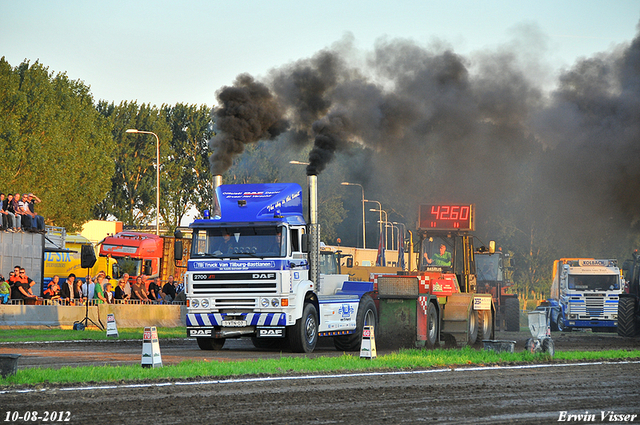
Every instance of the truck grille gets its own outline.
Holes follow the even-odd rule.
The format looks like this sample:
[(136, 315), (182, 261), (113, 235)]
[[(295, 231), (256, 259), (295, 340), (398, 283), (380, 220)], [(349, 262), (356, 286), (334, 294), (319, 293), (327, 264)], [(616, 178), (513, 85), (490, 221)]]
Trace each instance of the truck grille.
[(571, 306), (571, 311), (576, 314), (577, 314), (580, 319), (601, 318), (604, 316), (605, 299), (603, 295), (597, 295), (585, 296), (583, 300), (572, 301)]

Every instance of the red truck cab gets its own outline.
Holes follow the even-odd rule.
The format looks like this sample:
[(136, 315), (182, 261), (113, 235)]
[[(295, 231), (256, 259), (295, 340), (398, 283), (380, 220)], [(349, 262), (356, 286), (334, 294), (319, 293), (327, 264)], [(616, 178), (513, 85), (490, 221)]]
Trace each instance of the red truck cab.
[(124, 273), (128, 273), (132, 278), (141, 274), (152, 276), (158, 276), (160, 272), (160, 262), (163, 255), (163, 238), (154, 234), (130, 232), (121, 232), (105, 238), (100, 247), (100, 256), (110, 257), (115, 260), (111, 274), (114, 278), (119, 279)]

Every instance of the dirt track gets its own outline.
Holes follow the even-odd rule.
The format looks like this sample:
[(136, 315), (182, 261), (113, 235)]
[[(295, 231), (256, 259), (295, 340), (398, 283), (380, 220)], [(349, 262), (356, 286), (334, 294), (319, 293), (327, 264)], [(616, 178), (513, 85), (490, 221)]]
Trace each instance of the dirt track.
[[(298, 376), (271, 380), (263, 378), (258, 380), (164, 383), (160, 386), (100, 386), (96, 388), (70, 388), (44, 389), (33, 392), (0, 392), (1, 413), (17, 410), (22, 415), (27, 411), (70, 411), (70, 423), (110, 424), (115, 423), (224, 423), (245, 424), (268, 423), (346, 423), (412, 423), (428, 421), (447, 423), (539, 423), (558, 422), (562, 415), (595, 414), (593, 423), (603, 423), (601, 411), (613, 411), (617, 414), (640, 415), (638, 397), (640, 363), (611, 362), (576, 365), (554, 364), (536, 368), (513, 368), (503, 367), (444, 369), (391, 374), (302, 377)], [(190, 352), (191, 358), (230, 359), (281, 356), (275, 352), (260, 352), (239, 341), (232, 351), (226, 348), (219, 352), (201, 352), (193, 341), (177, 342), (162, 345), (163, 363), (168, 364)], [(585, 349), (640, 348), (640, 339), (622, 339), (613, 334), (570, 333), (553, 335), (557, 350)], [(64, 359), (68, 362), (90, 363), (92, 354), (105, 356), (105, 343), (74, 345), (51, 359)], [(140, 363), (141, 343), (125, 343), (118, 349), (121, 363)], [(498, 338), (517, 340), (520, 351), (528, 334), (502, 333)], [(336, 351), (326, 346), (314, 355), (336, 355)], [(28, 367), (27, 356), (23, 356), (20, 367)], [(17, 347), (0, 346), (0, 352)], [(47, 351), (58, 350), (62, 347), (47, 347)], [(112, 342), (110, 349), (120, 345)], [(633, 421), (640, 422), (638, 415)]]

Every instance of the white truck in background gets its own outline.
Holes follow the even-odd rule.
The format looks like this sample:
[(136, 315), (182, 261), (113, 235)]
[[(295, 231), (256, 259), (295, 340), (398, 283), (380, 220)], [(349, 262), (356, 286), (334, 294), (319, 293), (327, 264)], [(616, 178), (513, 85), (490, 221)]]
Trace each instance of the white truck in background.
[(574, 328), (590, 328), (594, 330), (606, 330), (615, 331), (618, 320), (618, 304), (620, 295), (623, 289), (620, 270), (616, 259), (568, 258), (562, 258), (554, 261), (553, 280), (549, 299), (542, 303), (538, 309), (550, 309), (551, 329), (557, 331), (570, 330)]

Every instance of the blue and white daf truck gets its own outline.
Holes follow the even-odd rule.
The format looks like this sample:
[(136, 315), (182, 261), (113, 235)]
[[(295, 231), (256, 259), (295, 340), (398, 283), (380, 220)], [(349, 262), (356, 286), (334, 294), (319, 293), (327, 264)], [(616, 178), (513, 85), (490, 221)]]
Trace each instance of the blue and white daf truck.
[(590, 328), (594, 330), (611, 330), (615, 332), (618, 320), (618, 305), (622, 287), (621, 273), (616, 259), (570, 258), (562, 258), (554, 262), (553, 277), (550, 298), (537, 308), (550, 310), (550, 325), (552, 330), (562, 331), (574, 328)]
[[(303, 210), (303, 192), (300, 185), (292, 183), (225, 185), (215, 184), (217, 200), (209, 217), (195, 220), (190, 226), (192, 233), (192, 246), (185, 277), (187, 304), (186, 328), (188, 337), (194, 337), (202, 350), (217, 350), (222, 348), (227, 338), (250, 337), (257, 348), (278, 348), (288, 343), (293, 352), (313, 352), (319, 337), (333, 337), (337, 349), (347, 351), (359, 350), (363, 326), (377, 325), (377, 309), (372, 297), (374, 284), (367, 282), (351, 282), (348, 275), (337, 274), (339, 260), (333, 252), (319, 253), (319, 227), (317, 223), (317, 176), (310, 175), (309, 180), (309, 224), (305, 221)], [(181, 255), (182, 249), (177, 242), (176, 257)]]

